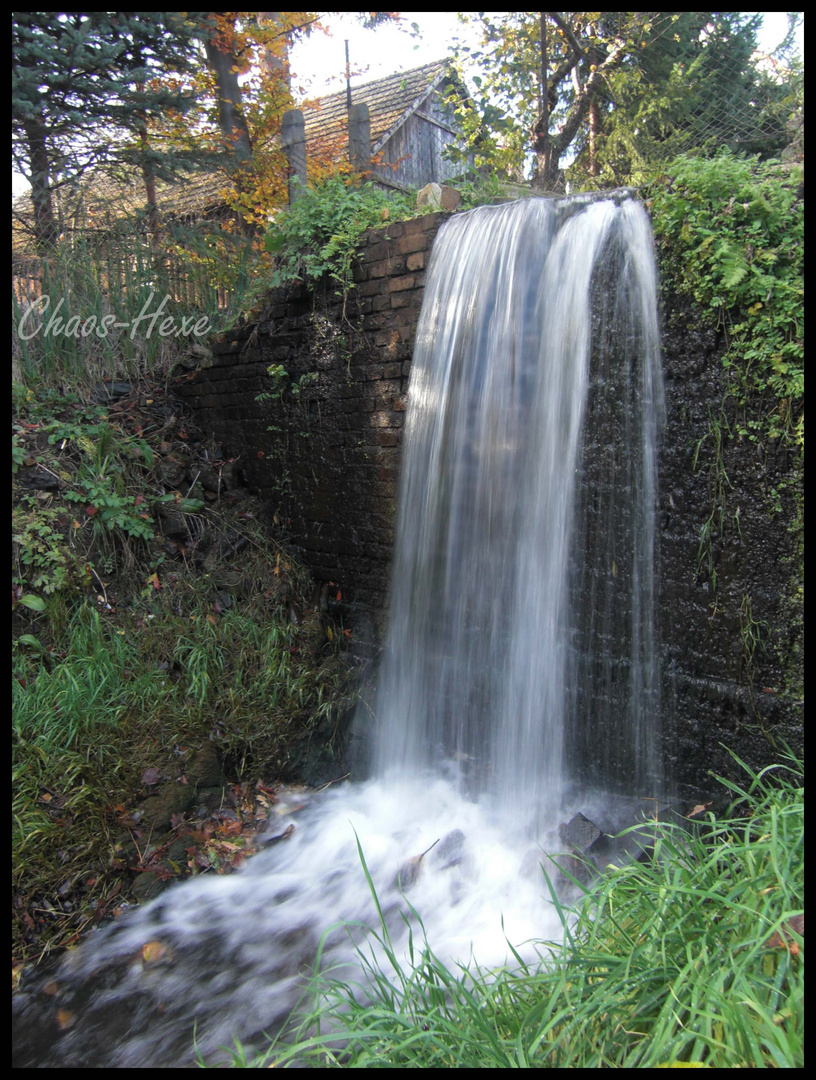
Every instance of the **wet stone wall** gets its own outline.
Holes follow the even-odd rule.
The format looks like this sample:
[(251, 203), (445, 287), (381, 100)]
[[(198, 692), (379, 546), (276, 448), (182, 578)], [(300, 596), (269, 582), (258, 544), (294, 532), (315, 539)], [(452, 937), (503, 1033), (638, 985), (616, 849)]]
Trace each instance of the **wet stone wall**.
[[(368, 233), (362, 243), (353, 292), (343, 301), (330, 283), (272, 294), (267, 309), (249, 325), (210, 343), (212, 357), (175, 381), (176, 390), (229, 457), (239, 457), (248, 485), (263, 497), (269, 514), (321, 583), (334, 582), (352, 626), (374, 636), (384, 624), (394, 532), (399, 467), (410, 362), (430, 248), (446, 213), (437, 213)], [(742, 778), (725, 745), (757, 769), (777, 758), (782, 745), (802, 746), (802, 613), (796, 521), (801, 480), (795, 455), (772, 443), (728, 438), (726, 429), (736, 418), (731, 404), (722, 415), (724, 340), (684, 299), (662, 296), (666, 423), (660, 454), (657, 617), (661, 659), (665, 761), (679, 792), (694, 797), (712, 786), (708, 772)], [(592, 453), (606, 453), (606, 441), (587, 432), (587, 486), (602, 472), (591, 464)], [(585, 490), (580, 498), (597, 501), (598, 492)], [(591, 385), (590, 402), (600, 389)]]
[[(724, 337), (687, 300), (664, 294), (662, 338), (667, 420), (660, 458), (658, 536), (658, 625), (663, 677), (664, 742), (667, 764), (682, 791), (700, 790), (709, 771), (744, 781), (745, 775), (724, 747), (729, 747), (755, 769), (778, 759), (786, 744), (799, 753), (803, 737), (803, 620), (801, 522), (797, 506), (803, 495), (799, 453), (761, 435), (756, 441), (734, 435), (747, 417), (744, 406), (725, 396)], [(772, 397), (763, 403), (749, 402), (749, 415), (758, 415), (777, 405)]]

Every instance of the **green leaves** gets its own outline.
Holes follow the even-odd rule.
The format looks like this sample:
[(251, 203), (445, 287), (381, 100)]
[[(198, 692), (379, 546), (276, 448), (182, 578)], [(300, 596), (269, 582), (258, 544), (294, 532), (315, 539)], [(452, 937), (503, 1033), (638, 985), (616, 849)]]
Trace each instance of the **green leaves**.
[(712, 311), (721, 325), (727, 328), (729, 347), (723, 361), (729, 372), (731, 394), (750, 411), (746, 421), (738, 428), (754, 441), (758, 433), (802, 446), (804, 361), (803, 326), (803, 205), (796, 195), (797, 176), (778, 163), (737, 156), (725, 151), (710, 160), (682, 155), (668, 166), (665, 178), (651, 188), (651, 209), (656, 236), (662, 244), (674, 283)]
[[(19, 599), (19, 603), (31, 610), (39, 612), (44, 611), (46, 607), (46, 603), (42, 598), (32, 594), (23, 594)], [(19, 640), (25, 644), (30, 644), (36, 640), (30, 635), (23, 635)]]
[(327, 274), (331, 275), (341, 288), (343, 295), (353, 288), (352, 265), (360, 238), (367, 229), (380, 226), (391, 218), (402, 220), (415, 215), (415, 211), (408, 198), (388, 195), (371, 183), (360, 184), (337, 176), (314, 185), (280, 216), (265, 238), (265, 249), (277, 256), (277, 265), (268, 283), (274, 288), (305, 278), (317, 280)]

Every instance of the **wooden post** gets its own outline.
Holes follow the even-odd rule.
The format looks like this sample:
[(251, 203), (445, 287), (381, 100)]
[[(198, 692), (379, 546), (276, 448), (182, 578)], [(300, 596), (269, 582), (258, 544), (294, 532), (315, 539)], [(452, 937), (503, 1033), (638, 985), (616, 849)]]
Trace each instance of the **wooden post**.
[(361, 173), (367, 178), (370, 174), (371, 165), (370, 119), (368, 105), (363, 103), (352, 104), (348, 114), (348, 136), (349, 158), (352, 169), (356, 172)]
[(281, 128), (281, 140), (287, 157), (289, 169), (288, 194), (290, 206), (306, 190), (307, 178), (307, 170), (305, 124), (302, 112), (298, 109), (293, 109), (283, 113)]

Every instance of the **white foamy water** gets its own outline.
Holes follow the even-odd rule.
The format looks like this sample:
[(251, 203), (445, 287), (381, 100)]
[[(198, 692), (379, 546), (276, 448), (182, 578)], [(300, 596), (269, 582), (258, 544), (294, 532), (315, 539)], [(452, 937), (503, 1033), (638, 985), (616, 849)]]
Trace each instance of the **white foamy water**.
[[(358, 840), (398, 955), (408, 966), (407, 919), (413, 924), (415, 947), (423, 936), (406, 901), (421, 915), (428, 939), (440, 959), (451, 966), (474, 959), (489, 969), (512, 961), (508, 941), (531, 961), (536, 957), (533, 941), (561, 936), (540, 866), (543, 848), (500, 829), (485, 808), (463, 798), (445, 779), (412, 779), (372, 781), (315, 795), (308, 806), (281, 820), (297, 825), (291, 838), (255, 856), (236, 875), (202, 877), (177, 887), (86, 940), (55, 977), (61, 988), (45, 1015), (20, 1017), (22, 1039), (32, 1038), (37, 1064), (55, 1067), (175, 1067), (193, 1064), (193, 1028), (199, 1050), (211, 1062), (224, 1057), (219, 1048), (239, 1038), (246, 1047), (264, 1048), (263, 1031), (274, 1032), (301, 998), (324, 934), (323, 964), (356, 981), (361, 977), (353, 946), (379, 954), (377, 945), (363, 928), (382, 929), (358, 849)], [(57, 1008), (76, 1018), (63, 1032), (54, 1021)], [(18, 1042), (17, 1052), (25, 1066), (24, 1046)], [(145, 962), (145, 945), (157, 959)], [(417, 867), (412, 861), (429, 848)]]

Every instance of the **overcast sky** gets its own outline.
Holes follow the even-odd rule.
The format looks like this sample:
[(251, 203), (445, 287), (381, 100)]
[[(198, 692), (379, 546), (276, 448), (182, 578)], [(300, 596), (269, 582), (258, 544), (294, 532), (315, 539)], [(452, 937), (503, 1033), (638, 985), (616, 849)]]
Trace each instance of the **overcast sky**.
[[(344, 41), (348, 39), (353, 86), (402, 70), (407, 70), (442, 58), (449, 54), (456, 38), (466, 39), (472, 32), (458, 20), (454, 12), (402, 12), (400, 23), (383, 25), (373, 30), (364, 30), (352, 13), (324, 16), (323, 22), (329, 33), (315, 32), (292, 49), (293, 88), (298, 98), (318, 96), (343, 89), (345, 85), (345, 54)], [(770, 52), (780, 43), (787, 29), (785, 12), (765, 12), (760, 44), (761, 50)], [(28, 188), (23, 177), (12, 173), (13, 198)], [(418, 33), (411, 27), (416, 24)]]

